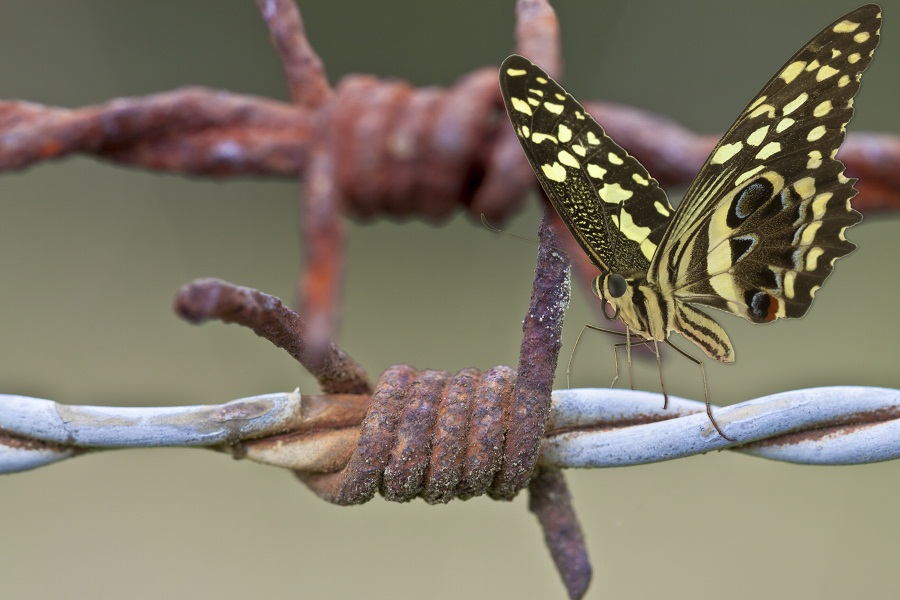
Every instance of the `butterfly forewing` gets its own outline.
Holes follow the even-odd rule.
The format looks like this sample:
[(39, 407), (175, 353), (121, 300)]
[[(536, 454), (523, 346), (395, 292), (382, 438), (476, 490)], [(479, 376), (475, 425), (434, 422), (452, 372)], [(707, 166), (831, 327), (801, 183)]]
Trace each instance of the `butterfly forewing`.
[(603, 270), (621, 273), (645, 272), (674, 211), (664, 192), (639, 162), (611, 140), (579, 103), (541, 69), (522, 56), (512, 55), (503, 62), (500, 69), (500, 86), (507, 110), (525, 154), (553, 205), (576, 239), (595, 264)]
[(681, 300), (718, 307), (757, 322), (805, 315), (815, 292), (833, 269), (834, 260), (851, 252), (856, 246), (844, 238), (844, 230), (862, 220), (860, 214), (850, 208), (849, 200), (856, 193), (852, 181), (843, 176), (843, 164), (834, 158), (843, 140), (862, 73), (870, 63), (880, 35), (880, 8), (869, 4), (850, 13), (825, 28), (787, 62), (740, 115), (711, 154), (677, 210), (650, 267), (648, 278)]

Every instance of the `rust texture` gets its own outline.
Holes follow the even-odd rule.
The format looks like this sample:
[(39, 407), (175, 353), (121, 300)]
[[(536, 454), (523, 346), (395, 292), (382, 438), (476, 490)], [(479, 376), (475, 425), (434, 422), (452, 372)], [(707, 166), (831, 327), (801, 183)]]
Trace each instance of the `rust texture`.
[(300, 12), (294, 0), (257, 0), (256, 3), (270, 32), (272, 42), (280, 56), (292, 99), (298, 105), (303, 106), (316, 107), (324, 103), (331, 94), (323, 63), (308, 41)]
[[(303, 268), (297, 279), (297, 295), (307, 326), (306, 347), (312, 361), (321, 361), (329, 351), (329, 345), (337, 330), (344, 272), (343, 250), (346, 245), (345, 228), (340, 211), (343, 206), (341, 194), (335, 183), (338, 156), (335, 152), (337, 136), (325, 125), (326, 119), (318, 118), (311, 148), (311, 159), (303, 189), (305, 200), (301, 202), (300, 223), (304, 253)], [(308, 42), (300, 13), (294, 0), (257, 0), (257, 4), (270, 31), (273, 44), (280, 56), (292, 99), (296, 105), (314, 110), (325, 104), (333, 94), (320, 58)], [(336, 108), (328, 105), (321, 114), (332, 114)]]
[(403, 502), (419, 497), (432, 504), (445, 503), (454, 498), (468, 498), (486, 493), (493, 481), (506, 467), (502, 459), (504, 440), (504, 410), (508, 408), (516, 373), (508, 367), (497, 367), (483, 373), (475, 369), (466, 369), (454, 375), (443, 371), (429, 370), (418, 371), (409, 365), (396, 365), (383, 373), (376, 386), (351, 457), (340, 470), (330, 473), (297, 472), (298, 477), (324, 500), (341, 505), (363, 504), (380, 492), (387, 500)]
[(186, 285), (178, 292), (174, 302), (174, 309), (177, 314), (189, 321), (198, 324), (213, 319), (228, 323), (235, 323), (251, 329), (259, 336), (284, 349), (315, 377), (324, 391), (331, 394), (363, 394), (372, 392), (366, 372), (360, 365), (334, 344), (329, 344), (328, 352), (321, 356), (311, 357), (306, 340), (306, 328), (297, 313), (282, 304), (280, 299), (250, 288), (237, 286), (217, 279), (201, 279)]
[(570, 598), (582, 598), (586, 592), (592, 576), (592, 570), (583, 534), (575, 514), (567, 484), (560, 470), (542, 467), (537, 471), (530, 484), (529, 510), (536, 515), (544, 532), (545, 541), (550, 551)]
[(523, 338), (520, 351), (517, 382), (513, 404), (509, 412), (508, 433), (513, 439), (507, 441), (505, 460), (512, 467), (501, 474), (490, 491), (493, 498), (510, 499), (528, 484), (536, 462), (540, 443), (549, 416), (550, 398), (561, 341), (561, 334), (564, 314), (569, 302), (569, 273), (567, 257), (556, 250), (556, 239), (550, 226), (552, 209), (547, 208), (539, 230), (540, 248), (530, 306), (523, 325)]

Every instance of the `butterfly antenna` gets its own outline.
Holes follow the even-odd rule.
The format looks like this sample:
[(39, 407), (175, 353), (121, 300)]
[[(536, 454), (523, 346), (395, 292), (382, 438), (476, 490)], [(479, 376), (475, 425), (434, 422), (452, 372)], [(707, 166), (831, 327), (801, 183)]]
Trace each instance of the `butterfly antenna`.
[[(511, 237), (519, 241), (538, 245), (540, 243), (536, 240), (514, 234), (500, 229), (492, 225), (487, 219), (484, 213), (480, 213), (480, 218), (483, 225), (488, 229), (493, 232)], [(594, 264), (585, 257), (574, 255), (571, 252), (554, 245), (549, 246), (554, 250), (562, 253), (566, 255), (571, 259), (575, 259), (580, 260), (589, 264)]]

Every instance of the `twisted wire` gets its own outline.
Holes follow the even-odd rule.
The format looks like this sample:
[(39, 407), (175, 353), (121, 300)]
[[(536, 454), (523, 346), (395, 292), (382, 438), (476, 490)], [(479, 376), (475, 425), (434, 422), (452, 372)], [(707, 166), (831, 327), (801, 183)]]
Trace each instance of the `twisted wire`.
[[(846, 386), (803, 389), (775, 394), (714, 410), (719, 424), (738, 440), (733, 445), (715, 434), (700, 402), (670, 396), (668, 409), (662, 411), (662, 395), (630, 390), (588, 389), (561, 390), (554, 392), (547, 432), (541, 446), (539, 465), (567, 468), (598, 468), (628, 466), (675, 459), (725, 449), (779, 461), (820, 465), (866, 464), (900, 458), (900, 389)], [(368, 408), (368, 395), (304, 396), (287, 393), (250, 397), (215, 406), (156, 407), (138, 408), (63, 405), (49, 400), (13, 395), (0, 395), (0, 473), (12, 473), (47, 465), (88, 451), (117, 448), (156, 447), (190, 447), (233, 448), (236, 456), (305, 473), (331, 473), (345, 466), (360, 437), (360, 424)], [(483, 474), (482, 483), (497, 465), (490, 453), (490, 435), (470, 434), (465, 453), (469, 472)], [(496, 424), (497, 396), (490, 410), (482, 406), (470, 412), (469, 423), (488, 430)], [(430, 403), (433, 411), (441, 402), (419, 396), (417, 406)], [(459, 485), (460, 497), (468, 497), (475, 488)], [(474, 380), (474, 374), (467, 370), (456, 376)], [(399, 489), (391, 492), (403, 497), (409, 492)]]

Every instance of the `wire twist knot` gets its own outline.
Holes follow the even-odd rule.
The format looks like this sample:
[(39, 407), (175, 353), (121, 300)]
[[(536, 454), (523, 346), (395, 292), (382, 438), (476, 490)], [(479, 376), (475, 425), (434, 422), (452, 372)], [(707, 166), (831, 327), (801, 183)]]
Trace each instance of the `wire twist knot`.
[(372, 499), (378, 491), (389, 501), (406, 502), (419, 496), (430, 504), (445, 503), (455, 498), (466, 499), (485, 494), (496, 497), (491, 487), (507, 465), (503, 459), (516, 377), (515, 370), (501, 365), (485, 372), (472, 368), (464, 369), (454, 375), (440, 370), (417, 370), (407, 364), (389, 367), (379, 378), (353, 454), (346, 466), (338, 472), (325, 474), (296, 473), (298, 477), (318, 495), (327, 501), (341, 505), (360, 504)]

